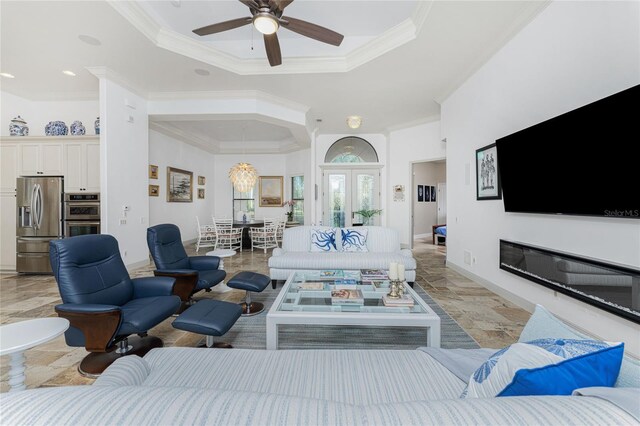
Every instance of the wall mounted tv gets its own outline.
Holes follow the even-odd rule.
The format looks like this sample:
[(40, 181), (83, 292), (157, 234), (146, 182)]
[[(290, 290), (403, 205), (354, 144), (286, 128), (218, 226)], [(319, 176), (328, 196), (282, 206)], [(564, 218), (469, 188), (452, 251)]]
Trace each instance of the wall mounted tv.
[(499, 177), (503, 192), (504, 207), (507, 212), (578, 215), (640, 219), (640, 158), (637, 154), (640, 144), (640, 85), (639, 85), (496, 140)]

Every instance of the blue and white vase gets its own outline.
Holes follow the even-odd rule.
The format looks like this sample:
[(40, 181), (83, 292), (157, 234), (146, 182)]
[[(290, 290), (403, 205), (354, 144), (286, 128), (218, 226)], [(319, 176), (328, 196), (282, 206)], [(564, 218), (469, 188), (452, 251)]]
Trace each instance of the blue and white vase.
[(85, 135), (86, 131), (81, 121), (75, 121), (71, 124), (70, 129), (70, 134), (78, 136), (79, 135)]
[(45, 126), (45, 136), (59, 136), (68, 134), (68, 127), (64, 122), (60, 121), (56, 121), (50, 122)]
[(10, 136), (28, 136), (29, 132), (29, 129), (25, 120), (18, 115), (17, 117), (11, 120), (10, 125)]
[(96, 135), (100, 135), (100, 117), (97, 117), (97, 118), (94, 123), (95, 133)]

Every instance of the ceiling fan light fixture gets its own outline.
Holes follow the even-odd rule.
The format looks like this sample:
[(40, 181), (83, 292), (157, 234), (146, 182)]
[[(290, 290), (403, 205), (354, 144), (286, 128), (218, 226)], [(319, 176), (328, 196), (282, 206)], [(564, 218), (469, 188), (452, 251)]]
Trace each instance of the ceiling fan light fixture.
[(361, 126), (362, 122), (362, 117), (358, 116), (349, 116), (346, 121), (349, 128), (353, 129), (357, 129)]
[(253, 24), (257, 31), (263, 34), (267, 35), (274, 34), (278, 30), (279, 26), (278, 22), (270, 13), (266, 12), (260, 12), (255, 14), (253, 20)]

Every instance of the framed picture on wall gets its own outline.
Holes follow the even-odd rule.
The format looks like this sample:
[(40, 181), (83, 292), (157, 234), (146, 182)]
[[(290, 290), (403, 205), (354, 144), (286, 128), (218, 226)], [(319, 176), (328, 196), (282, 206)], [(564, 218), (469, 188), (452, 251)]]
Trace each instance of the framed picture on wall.
[(502, 199), (502, 193), (499, 180), (496, 143), (494, 143), (476, 150), (476, 180), (477, 200), (491, 200)]
[(167, 202), (193, 202), (193, 173), (188, 171), (171, 167), (167, 167)]
[(156, 165), (149, 165), (149, 178), (152, 179), (158, 179), (158, 166)]
[(417, 201), (419, 202), (423, 202), (424, 200), (424, 186), (422, 185), (418, 185), (417, 188)]
[(198, 176), (198, 185), (200, 185), (202, 186), (206, 184), (206, 177), (202, 176)]
[(159, 195), (159, 185), (149, 185), (149, 196), (156, 197), (160, 196)]
[(204, 199), (205, 197), (205, 189), (203, 188), (198, 188), (198, 199)]
[(426, 185), (424, 185), (424, 201), (426, 202), (430, 202), (431, 200), (430, 186)]
[(283, 203), (283, 176), (259, 176), (259, 207), (282, 207)]
[(436, 191), (434, 186), (430, 186), (430, 190), (431, 196), (430, 200), (431, 202), (435, 202), (436, 200)]

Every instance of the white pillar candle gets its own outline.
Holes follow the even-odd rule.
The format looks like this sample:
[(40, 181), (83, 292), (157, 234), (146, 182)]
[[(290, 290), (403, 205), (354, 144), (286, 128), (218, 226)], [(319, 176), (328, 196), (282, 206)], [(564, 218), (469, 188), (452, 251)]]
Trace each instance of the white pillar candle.
[(398, 278), (398, 264), (395, 262), (391, 262), (389, 268), (389, 276), (390, 280), (397, 280)]
[(405, 279), (405, 266), (402, 264), (398, 264), (397, 268), (398, 270), (398, 278), (400, 281), (404, 281)]

